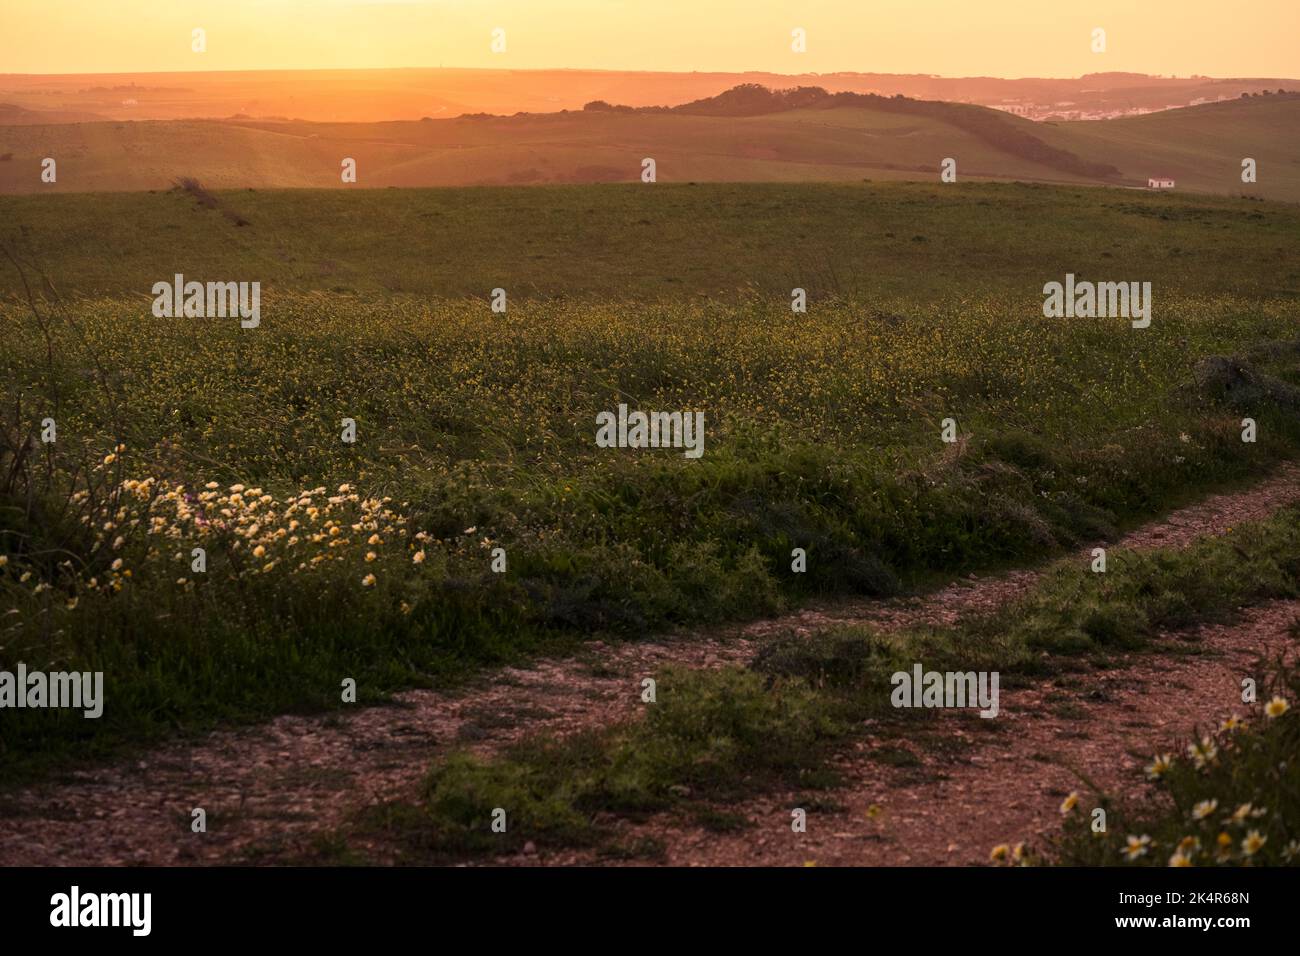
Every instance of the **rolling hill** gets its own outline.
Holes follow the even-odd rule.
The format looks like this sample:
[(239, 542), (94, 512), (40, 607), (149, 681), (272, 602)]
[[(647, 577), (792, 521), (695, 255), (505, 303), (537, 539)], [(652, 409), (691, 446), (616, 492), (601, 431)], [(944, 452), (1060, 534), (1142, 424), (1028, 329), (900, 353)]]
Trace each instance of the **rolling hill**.
[[(1256, 195), (1267, 198), (1300, 201), (1300, 94), (1246, 98), (1100, 122), (1043, 123), (1036, 126), (1039, 136), (1049, 143), (1089, 156), (1103, 156), (1131, 176), (1163, 175), (1175, 178), (1179, 187), (1202, 192)], [(1252, 186), (1240, 183), (1242, 158), (1254, 158), (1258, 165), (1258, 182)]]
[[(1300, 202), (1300, 94), (1260, 96), (1116, 120), (1042, 124), (974, 105), (809, 89), (777, 93), (748, 83), (720, 95), (670, 107), (624, 107), (598, 102), (581, 111), (367, 123), (320, 123), (249, 119), (79, 123), (0, 127), (0, 191), (15, 193), (167, 189), (178, 177), (193, 176), (212, 188), (343, 187), (339, 166), (345, 157), (357, 161), (357, 188), (639, 181), (643, 157), (656, 159), (658, 181), (788, 181), (933, 180), (944, 157), (956, 158), (959, 180), (1015, 180), (1143, 186), (1150, 175), (1173, 175), (1184, 189)], [(1257, 159), (1262, 171), (1258, 185), (1240, 183), (1240, 160), (1247, 155)], [(59, 160), (58, 182), (41, 183), (39, 162), (48, 155)]]

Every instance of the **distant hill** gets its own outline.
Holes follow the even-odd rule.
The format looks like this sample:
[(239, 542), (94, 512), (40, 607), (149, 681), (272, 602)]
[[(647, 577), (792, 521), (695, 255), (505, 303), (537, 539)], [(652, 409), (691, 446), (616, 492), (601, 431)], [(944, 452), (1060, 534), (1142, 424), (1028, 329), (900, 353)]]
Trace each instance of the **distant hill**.
[(815, 85), (833, 93), (852, 92), (976, 104), (1006, 109), (1037, 120), (1055, 112), (1066, 118), (1091, 118), (1141, 110), (1158, 110), (1270, 89), (1300, 90), (1300, 78), (1157, 77), (1130, 73), (1097, 73), (1075, 78), (944, 77), (931, 75), (854, 72), (785, 75), (763, 72), (674, 72), (584, 70), (390, 69), (386, 70), (294, 70), (52, 75), (0, 74), (0, 100), (35, 110), (65, 110), (97, 113), (106, 119), (174, 119), (217, 118), (240, 114), (258, 117), (283, 116), (321, 122), (379, 122), (480, 113), (555, 112), (598, 100), (634, 106), (675, 105), (714, 96), (745, 83), (776, 89)]
[[(820, 87), (800, 87), (782, 90), (772, 90), (757, 84), (742, 84), (718, 95), (667, 108), (642, 107), (633, 112), (668, 112), (721, 117), (748, 117), (797, 110), (858, 109), (923, 117), (953, 126), (1004, 152), (1067, 174), (1099, 179), (1117, 178), (1121, 171), (1111, 164), (1086, 161), (1066, 150), (1050, 146), (1006, 113), (963, 104), (917, 100), (898, 95), (887, 97), (874, 94), (831, 93)], [(585, 110), (621, 112), (620, 107), (588, 103)]]
[[(777, 90), (743, 83), (727, 92), (673, 106), (637, 107), (593, 100), (584, 110), (377, 123), (313, 123), (289, 120), (246, 119), (120, 122), (0, 127), (0, 186), (2, 192), (136, 190), (169, 188), (177, 177), (194, 176), (210, 188), (261, 187), (344, 187), (339, 173), (344, 157), (357, 162), (357, 188), (639, 181), (643, 158), (655, 158), (659, 181), (786, 181), (937, 180), (942, 159), (955, 158), (959, 182), (982, 179), (1143, 186), (1151, 175), (1174, 176), (1180, 189), (1300, 201), (1300, 94), (1275, 94), (1109, 121), (1038, 123), (985, 107), (801, 87)], [(39, 182), (39, 160), (48, 155), (60, 159), (57, 184)], [(1240, 161), (1255, 157), (1261, 171), (1257, 185), (1240, 183)]]
[[(1120, 167), (1126, 176), (1145, 182), (1150, 175), (1174, 177), (1179, 189), (1300, 201), (1300, 92), (1282, 95), (1257, 96), (1101, 122), (1040, 123), (1035, 126), (1044, 142), (1091, 157), (1102, 157)], [(1256, 159), (1258, 181), (1254, 185), (1241, 183), (1242, 159)]]
[(101, 121), (106, 117), (92, 112), (53, 109), (41, 110), (33, 110), (11, 103), (0, 103), (0, 126), (37, 125), (49, 125)]

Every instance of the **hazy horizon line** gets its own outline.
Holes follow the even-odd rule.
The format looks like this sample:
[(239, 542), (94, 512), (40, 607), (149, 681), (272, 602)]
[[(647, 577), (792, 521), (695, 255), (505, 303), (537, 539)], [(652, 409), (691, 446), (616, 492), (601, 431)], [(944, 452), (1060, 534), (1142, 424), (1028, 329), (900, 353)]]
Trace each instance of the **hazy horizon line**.
[(733, 70), (718, 69), (674, 70), (629, 68), (617, 69), (594, 67), (535, 67), (517, 68), (438, 65), (434, 66), (332, 67), (270, 67), (235, 69), (120, 70), (85, 72), (0, 72), (0, 77), (41, 77), (238, 74), (263, 73), (337, 73), (360, 72), (451, 71), (491, 73), (526, 73), (571, 72), (613, 74), (648, 74), (681, 76), (704, 75), (744, 75), (757, 74), (795, 78), (800, 77), (870, 76), (913, 77), (948, 80), (1002, 80), (1011, 82), (1029, 80), (1080, 80), (1087, 77), (1130, 76), (1164, 80), (1257, 81), (1283, 80), (1300, 81), (1300, 76), (1260, 75), (1217, 75), (1194, 73), (1184, 75), (1137, 72), (1130, 70), (1098, 71), (1067, 75), (1019, 75), (975, 74), (953, 75), (921, 71), (905, 72), (842, 70), (827, 72), (808, 71), (793, 73), (759, 69)]

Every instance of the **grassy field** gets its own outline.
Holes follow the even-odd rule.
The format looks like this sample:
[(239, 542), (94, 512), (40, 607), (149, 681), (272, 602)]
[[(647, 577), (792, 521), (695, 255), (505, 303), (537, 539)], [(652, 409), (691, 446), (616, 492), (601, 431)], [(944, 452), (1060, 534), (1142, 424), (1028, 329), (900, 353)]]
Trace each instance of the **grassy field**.
[[(340, 680), (356, 678), (363, 700), (597, 633), (634, 637), (677, 624), (763, 614), (817, 594), (890, 594), (942, 576), (1036, 558), (1103, 535), (1210, 486), (1251, 476), (1300, 447), (1291, 387), (1300, 382), (1294, 346), (1300, 275), (1289, 245), (1300, 209), (1280, 204), (1034, 186), (616, 186), (395, 193), (237, 192), (218, 196), (251, 222), (242, 228), (179, 193), (0, 199), (6, 241), (62, 291), (62, 305), (26, 306), (17, 268), (3, 271), (0, 476), (0, 665), (106, 671), (109, 703), (100, 721), (24, 709), (6, 720), (0, 766), (13, 774), (46, 757), (291, 709), (339, 706)], [(1041, 286), (1065, 275), (1154, 283), (1154, 322), (1142, 331), (1122, 319), (1045, 320)], [(235, 319), (154, 319), (148, 289), (178, 271), (190, 278), (263, 282), (262, 326), (245, 331)], [(635, 408), (705, 412), (705, 455), (595, 447), (595, 415), (623, 401)], [(1233, 354), (1256, 375), (1254, 386), (1224, 396), (1193, 375), (1199, 358)], [(800, 283), (813, 295), (806, 316), (789, 311), (789, 288)], [(509, 289), (509, 311), (493, 315), (485, 297), (495, 285)], [(45, 416), (59, 423), (54, 444), (33, 441)], [(807, 549), (808, 572), (791, 573), (791, 550)], [(1245, 415), (1259, 422), (1258, 442), (1240, 440)], [(357, 421), (357, 443), (340, 441), (341, 419)], [(956, 419), (959, 441), (940, 441), (942, 419)], [(192, 572), (192, 547), (206, 549), (207, 571)], [(492, 571), (492, 549), (504, 548), (508, 569)]]
[[(505, 287), (512, 297), (645, 303), (708, 296), (732, 301), (751, 290), (786, 300), (795, 285), (817, 294), (856, 295), (887, 309), (893, 299), (901, 309), (979, 293), (1006, 293), (1026, 315), (1040, 311), (1042, 283), (1068, 272), (1153, 281), (1156, 293), (1216, 293), (1287, 298), (1300, 295), (1300, 264), (1294, 254), (1300, 206), (1176, 194), (1015, 184), (663, 184), (375, 191), (234, 191), (218, 193), (224, 205), (250, 222), (239, 228), (181, 192), (0, 197), (0, 217), (65, 293), (122, 295), (145, 304), (153, 283), (180, 272), (191, 278), (259, 280), (266, 296), (293, 290), (365, 295), (408, 293), (426, 298), (488, 297), (492, 288)], [(16, 272), (0, 269), (0, 291), (21, 292)]]

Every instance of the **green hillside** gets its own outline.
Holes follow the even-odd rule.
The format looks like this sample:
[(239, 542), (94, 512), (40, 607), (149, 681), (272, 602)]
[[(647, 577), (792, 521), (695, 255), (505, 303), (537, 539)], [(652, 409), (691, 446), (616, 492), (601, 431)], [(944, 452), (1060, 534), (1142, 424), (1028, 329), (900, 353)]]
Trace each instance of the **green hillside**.
[[(1151, 176), (1174, 177), (1178, 188), (1219, 194), (1259, 196), (1300, 202), (1300, 95), (1292, 94), (1284, 96), (1260, 96), (1101, 122), (1082, 122), (1037, 124), (1042, 139), (1087, 156), (1103, 156), (1122, 169), (1126, 178), (1144, 181)], [(1258, 183), (1251, 185), (1241, 183), (1242, 158), (1253, 157), (1258, 163)]]

